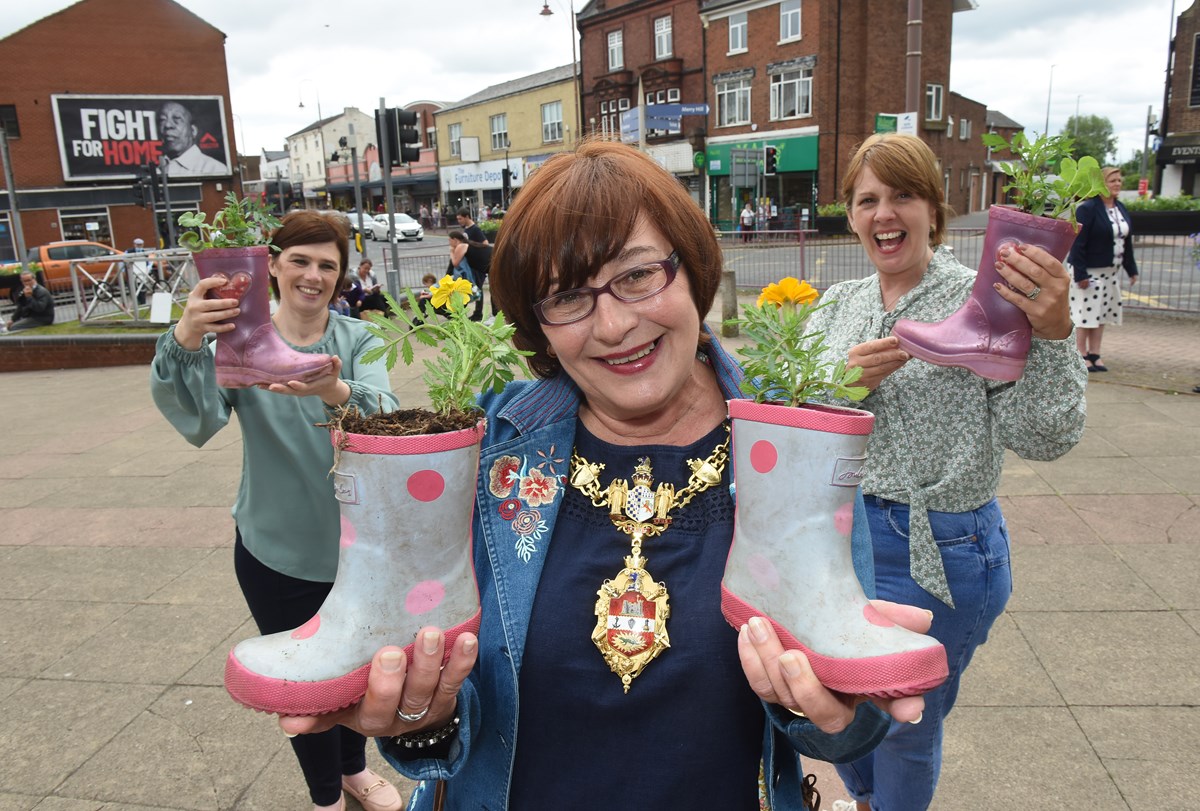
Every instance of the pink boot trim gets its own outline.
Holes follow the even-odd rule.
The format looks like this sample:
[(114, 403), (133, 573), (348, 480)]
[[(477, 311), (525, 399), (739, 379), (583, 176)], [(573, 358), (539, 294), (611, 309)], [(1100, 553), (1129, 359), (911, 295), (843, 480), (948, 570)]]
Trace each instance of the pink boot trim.
[[(231, 650), (226, 663), (224, 680), (227, 692), (238, 702), (251, 709), (286, 716), (315, 716), (338, 711), (359, 701), (365, 694), (371, 666), (370, 662), (340, 677), (322, 681), (303, 682), (266, 676), (249, 670), (238, 661)], [(459, 635), (468, 632), (477, 635), (480, 623), (480, 611), (469, 620), (444, 632), (445, 644), (444, 666)], [(402, 648), (410, 664), (413, 657), (413, 643)]]
[(811, 650), (802, 644), (785, 628), (722, 586), (722, 612), (733, 628), (739, 628), (755, 616), (763, 617), (770, 622), (785, 649), (797, 649), (804, 653), (819, 681), (828, 689), (838, 692), (879, 697), (898, 697), (919, 695), (940, 685), (948, 677), (948, 666), (944, 647), (939, 644), (913, 651), (872, 657), (839, 659), (825, 656)]

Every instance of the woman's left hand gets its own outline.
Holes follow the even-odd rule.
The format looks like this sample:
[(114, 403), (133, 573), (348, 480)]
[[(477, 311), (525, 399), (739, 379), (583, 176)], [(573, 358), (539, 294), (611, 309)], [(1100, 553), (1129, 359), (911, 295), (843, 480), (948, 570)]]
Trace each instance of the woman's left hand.
[[(817, 678), (804, 654), (797, 650), (785, 650), (769, 621), (756, 616), (739, 632), (738, 643), (741, 664), (752, 689), (763, 700), (805, 715), (825, 733), (834, 734), (844, 731), (854, 719), (857, 705), (868, 699), (896, 720), (915, 723), (920, 720), (924, 706), (923, 696), (888, 699), (838, 693), (828, 690)], [(871, 600), (879, 612), (903, 627), (921, 633), (928, 631), (932, 618), (928, 611), (915, 607), (879, 600)]]
[(1002, 248), (995, 265), (997, 270), (1010, 286), (997, 283), (994, 287), (1003, 298), (1024, 311), (1030, 322), (1034, 337), (1051, 340), (1062, 340), (1070, 335), (1072, 327), (1069, 305), (1069, 289), (1073, 280), (1063, 265), (1046, 251), (1034, 245), (1019, 244)]
[(277, 394), (286, 394), (300, 397), (307, 396), (318, 396), (327, 405), (333, 407), (343, 405), (349, 400), (351, 393), (349, 385), (339, 377), (343, 365), (340, 357), (333, 355), (331, 369), (328, 374), (309, 383), (294, 381), (261, 385), (260, 388)]

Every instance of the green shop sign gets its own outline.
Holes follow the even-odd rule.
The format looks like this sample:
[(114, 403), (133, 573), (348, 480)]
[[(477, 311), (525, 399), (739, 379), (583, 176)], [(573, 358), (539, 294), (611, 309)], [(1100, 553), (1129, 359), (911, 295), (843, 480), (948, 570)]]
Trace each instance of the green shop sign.
[(777, 147), (777, 173), (792, 172), (817, 171), (818, 166), (818, 135), (774, 139), (768, 136), (755, 140), (731, 143), (709, 144), (706, 149), (707, 171), (710, 176), (729, 176), (732, 163), (730, 154), (732, 149), (748, 149), (758, 151), (761, 169), (761, 154), (763, 147), (769, 144)]

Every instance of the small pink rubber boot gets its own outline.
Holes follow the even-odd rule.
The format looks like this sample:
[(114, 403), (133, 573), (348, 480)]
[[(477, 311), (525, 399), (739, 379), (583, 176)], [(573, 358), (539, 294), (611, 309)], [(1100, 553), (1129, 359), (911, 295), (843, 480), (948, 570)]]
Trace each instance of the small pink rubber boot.
[(993, 287), (995, 283), (1008, 284), (993, 265), (1000, 259), (1000, 251), (1008, 245), (1029, 244), (1040, 246), (1060, 261), (1066, 257), (1075, 238), (1074, 226), (1066, 221), (1031, 215), (1008, 207), (994, 205), (990, 208), (980, 264), (970, 296), (960, 309), (940, 323), (926, 323), (903, 319), (896, 323), (891, 334), (899, 339), (901, 348), (912, 356), (936, 365), (966, 368), (984, 378), (1003, 381), (1016, 381), (1022, 376), (1031, 344), (1031, 327), (1025, 312), (1001, 297)]
[(270, 318), (269, 299), (269, 247), (258, 247), (209, 249), (192, 255), (200, 278), (218, 276), (226, 280), (225, 286), (209, 292), (207, 297), (212, 299), (233, 298), (239, 301), (240, 314), (231, 320), (236, 326), (235, 330), (217, 334), (215, 357), (217, 384), (230, 389), (293, 381), (307, 383), (329, 374), (333, 359), (328, 355), (299, 352), (288, 345), (278, 334)]
[(484, 421), (473, 428), (446, 433), (403, 437), (334, 434), (335, 447), (345, 438), (333, 474), (335, 493), (341, 508), (341, 533), (338, 569), (333, 587), (316, 616), (295, 630), (249, 639), (235, 646), (226, 660), (225, 688), (236, 701), (254, 709), (282, 715), (319, 715), (350, 706), (365, 694), (372, 656), (384, 645), (402, 646), (411, 663), (413, 642), (421, 626), (436, 625), (444, 631), (447, 656), (458, 634), (478, 631), (480, 606), (473, 565), (471, 522)]
[(731, 399), (732, 439), (736, 501), (734, 536), (722, 583), (722, 612), (736, 629), (758, 615), (770, 621), (785, 648), (802, 650), (823, 686), (838, 692), (886, 697), (917, 695), (938, 686), (948, 674), (944, 647), (935, 638), (904, 629), (888, 620), (870, 604), (855, 573), (850, 547), (854, 496), (862, 475), (867, 437), (873, 428), (874, 416), (863, 410), (807, 404), (796, 408)]

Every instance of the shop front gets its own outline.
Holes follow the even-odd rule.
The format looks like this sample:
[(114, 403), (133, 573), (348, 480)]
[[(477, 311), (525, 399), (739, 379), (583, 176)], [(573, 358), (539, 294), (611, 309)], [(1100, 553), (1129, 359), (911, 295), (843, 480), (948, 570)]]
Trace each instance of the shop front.
[[(706, 165), (709, 178), (707, 208), (710, 219), (720, 231), (738, 231), (739, 214), (748, 201), (756, 215), (756, 229), (761, 230), (791, 231), (811, 227), (814, 219), (818, 160), (818, 138), (815, 132), (811, 134), (788, 136), (766, 134), (752, 138), (737, 137), (709, 138), (706, 150)], [(767, 145), (775, 147), (775, 175), (764, 175), (764, 149)]]
[(510, 157), (507, 161), (503, 159), (459, 164), (442, 167), (439, 171), (443, 203), (452, 211), (463, 206), (477, 212), (484, 207), (507, 207), (504, 171), (507, 166), (510, 173), (508, 192), (510, 196), (523, 184), (526, 173), (526, 163), (519, 157)]

